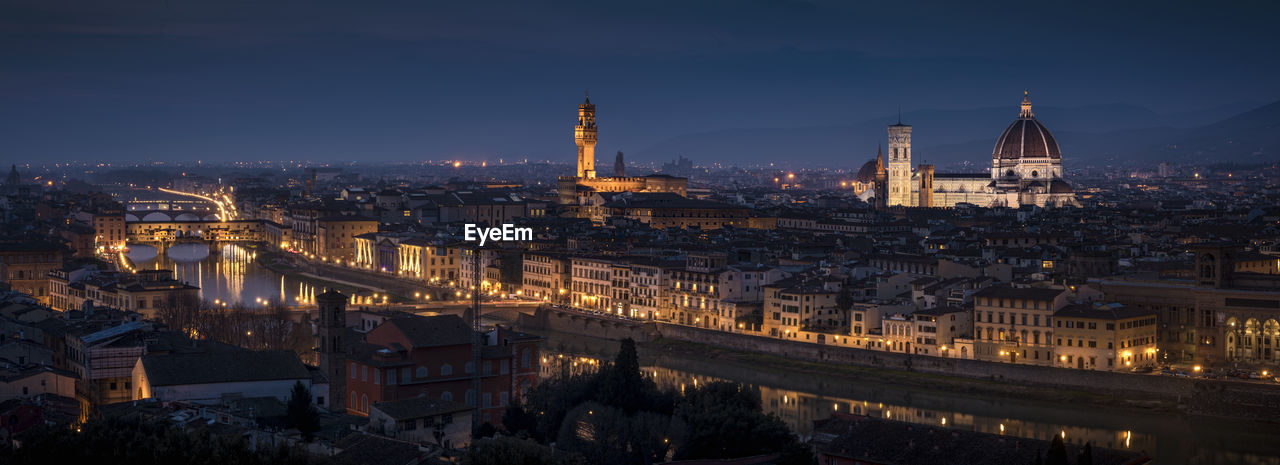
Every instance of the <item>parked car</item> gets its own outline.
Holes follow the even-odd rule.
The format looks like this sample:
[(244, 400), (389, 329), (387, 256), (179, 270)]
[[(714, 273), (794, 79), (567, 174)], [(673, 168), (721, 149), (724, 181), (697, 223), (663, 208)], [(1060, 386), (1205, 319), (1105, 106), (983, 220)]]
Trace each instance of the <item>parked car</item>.
[(1151, 373), (1155, 370), (1152, 366), (1146, 365), (1148, 366), (1141, 366), (1135, 367), (1130, 371), (1133, 373)]

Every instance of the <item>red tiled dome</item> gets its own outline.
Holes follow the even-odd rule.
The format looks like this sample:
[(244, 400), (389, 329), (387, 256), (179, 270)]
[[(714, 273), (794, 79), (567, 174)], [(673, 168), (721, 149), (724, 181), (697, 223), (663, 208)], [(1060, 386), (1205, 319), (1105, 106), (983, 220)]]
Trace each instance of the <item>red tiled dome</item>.
[(1061, 159), (1061, 152), (1056, 140), (1045, 126), (1037, 120), (1031, 112), (1031, 105), (1028, 97), (1024, 97), (1021, 114), (1000, 136), (997, 140), (993, 152), (994, 159), (1044, 158)]

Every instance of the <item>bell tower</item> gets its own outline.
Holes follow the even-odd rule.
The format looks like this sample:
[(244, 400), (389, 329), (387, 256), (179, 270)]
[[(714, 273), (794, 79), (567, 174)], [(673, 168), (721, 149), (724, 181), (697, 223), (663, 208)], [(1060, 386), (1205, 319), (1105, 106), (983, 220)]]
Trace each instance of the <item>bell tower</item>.
[(888, 159), (886, 165), (888, 177), (887, 187), (888, 193), (887, 206), (913, 206), (912, 185), (911, 138), (912, 127), (901, 122), (900, 115), (898, 123), (888, 127)]
[(344, 336), (346, 331), (345, 316), (347, 298), (344, 294), (331, 289), (316, 297), (318, 312), (318, 342), (317, 346), (319, 367), (325, 374), (329, 381), (328, 409), (333, 412), (344, 413), (347, 396), (346, 387), (346, 358)]
[(876, 170), (874, 181), (874, 198), (876, 209), (883, 209), (888, 205), (887, 182), (887, 170), (880, 146), (878, 146), (875, 166)]
[(597, 143), (597, 131), (595, 117), (596, 113), (595, 105), (591, 103), (587, 94), (585, 101), (579, 107), (577, 124), (575, 128), (575, 141), (578, 149), (577, 170), (577, 176), (581, 178), (596, 178), (596, 172), (594, 168), (595, 158), (595, 147)]

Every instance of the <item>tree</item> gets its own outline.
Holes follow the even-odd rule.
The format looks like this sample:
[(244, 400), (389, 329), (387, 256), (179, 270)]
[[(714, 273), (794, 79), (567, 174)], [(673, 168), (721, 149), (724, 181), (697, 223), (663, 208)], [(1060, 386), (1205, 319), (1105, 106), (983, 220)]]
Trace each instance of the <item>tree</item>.
[(315, 405), (311, 402), (311, 391), (299, 381), (293, 386), (287, 406), (286, 415), (286, 426), (298, 429), (307, 441), (311, 440), (313, 434), (319, 430), (319, 415)]
[(686, 390), (683, 396), (671, 390), (662, 391), (641, 373), (634, 340), (623, 341), (613, 363), (594, 373), (557, 376), (529, 391), (526, 403), (511, 406), (504, 414), (504, 421), (513, 433), (528, 429), (529, 416), (535, 425), (532, 436), (544, 444), (555, 441), (558, 450), (564, 450), (581, 457), (587, 463), (606, 463), (619, 465), (660, 463), (672, 459), (726, 459), (773, 453), (783, 454), (778, 462), (784, 464), (813, 464), (813, 454), (777, 416), (763, 413), (759, 392), (734, 383), (713, 383)]
[(464, 456), (462, 461), (463, 465), (500, 465), (513, 464), (536, 465), (552, 465), (557, 463), (550, 449), (533, 441), (505, 436), (501, 436), (491, 439), (483, 439), (476, 441)]
[(1045, 463), (1047, 465), (1068, 465), (1068, 454), (1064, 444), (1060, 435), (1055, 435), (1048, 450)]
[(508, 432), (513, 435), (531, 437), (538, 441), (542, 440), (541, 436), (538, 431), (538, 420), (536, 416), (531, 414), (525, 410), (521, 401), (518, 397), (504, 410), (502, 418), (502, 423)]
[(656, 393), (657, 389), (650, 381), (644, 378), (640, 371), (636, 346), (634, 340), (630, 338), (621, 340), (621, 345), (613, 364), (603, 370), (599, 392), (597, 398), (600, 402), (620, 408), (630, 415), (645, 406), (652, 393)]
[(488, 438), (494, 437), (497, 433), (496, 428), (490, 423), (486, 421), (477, 428), (474, 437), (475, 439)]
[(737, 458), (776, 452), (784, 453), (779, 463), (811, 463), (813, 459), (807, 448), (794, 436), (784, 422), (776, 416), (763, 413), (758, 392), (735, 383), (725, 382), (716, 382), (687, 391), (676, 409), (676, 418), (686, 425), (686, 435), (680, 439), (675, 454), (675, 459), (714, 459)]
[(681, 434), (680, 427), (674, 424), (670, 416), (643, 411), (628, 415), (623, 410), (595, 402), (587, 402), (569, 412), (560, 432), (557, 447), (582, 456), (588, 463), (602, 463), (622, 465), (638, 465), (664, 462), (668, 452)]
[(856, 303), (852, 292), (852, 288), (848, 286), (843, 286), (837, 296), (836, 303), (838, 308), (842, 310), (849, 310)]
[(1091, 442), (1087, 442), (1078, 457), (1077, 461), (1077, 465), (1093, 465), (1093, 454), (1092, 449)]

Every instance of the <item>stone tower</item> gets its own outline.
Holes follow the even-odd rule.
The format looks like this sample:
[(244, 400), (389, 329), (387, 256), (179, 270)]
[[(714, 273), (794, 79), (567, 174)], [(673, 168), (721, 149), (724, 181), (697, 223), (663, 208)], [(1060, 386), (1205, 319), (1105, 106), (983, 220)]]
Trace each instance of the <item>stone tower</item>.
[(933, 197), (934, 165), (930, 164), (920, 164), (917, 170), (919, 183), (918, 188), (918, 200), (915, 206), (924, 207), (933, 207)]
[(913, 206), (912, 189), (911, 136), (912, 127), (902, 123), (899, 116), (899, 123), (888, 126), (888, 160), (886, 164), (888, 181), (888, 193), (887, 206)]
[(618, 151), (615, 159), (614, 170), (614, 177), (621, 178), (626, 177), (625, 172), (626, 166), (624, 160), (624, 156), (622, 151)]
[(595, 106), (589, 101), (589, 94), (579, 108), (578, 122), (575, 128), (575, 141), (578, 148), (577, 176), (581, 178), (596, 178), (596, 172), (594, 168), (595, 158), (594, 152), (597, 141), (597, 131), (595, 117), (596, 113)]
[(887, 171), (880, 145), (878, 146), (875, 167), (876, 171), (874, 183), (874, 200), (876, 208), (882, 209), (886, 207), (888, 198), (887, 190)]
[(317, 329), (319, 342), (317, 346), (319, 367), (324, 372), (330, 383), (328, 405), (330, 412), (345, 413), (345, 402), (347, 398), (346, 385), (346, 359), (344, 335), (346, 331), (345, 316), (347, 297), (343, 294), (331, 289), (316, 297), (319, 316)]

